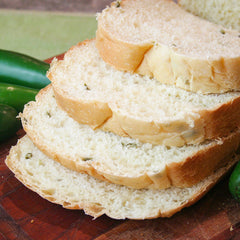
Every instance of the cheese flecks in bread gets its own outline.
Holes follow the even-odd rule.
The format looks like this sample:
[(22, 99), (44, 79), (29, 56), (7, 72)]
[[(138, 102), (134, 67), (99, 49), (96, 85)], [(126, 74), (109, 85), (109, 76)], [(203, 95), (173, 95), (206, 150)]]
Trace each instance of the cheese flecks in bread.
[(201, 198), (238, 159), (234, 158), (229, 161), (228, 165), (220, 169), (206, 179), (190, 188), (179, 188), (173, 187), (162, 190), (137, 190), (95, 179), (91, 176), (73, 171), (66, 168), (49, 158), (36, 148), (27, 136), (19, 140), (18, 144), (10, 149), (10, 153), (6, 160), (6, 164), (20, 181), (29, 188), (51, 202), (59, 204), (68, 209), (82, 209), (88, 214), (96, 218), (104, 214), (112, 218), (121, 219), (129, 218), (130, 219), (143, 219), (161, 217), (169, 217), (183, 208), (191, 205)]
[(67, 115), (65, 111), (61, 110), (57, 105), (52, 88), (49, 86), (41, 91), (36, 98), (36, 102), (31, 102), (26, 105), (21, 116), (24, 129), (36, 146), (47, 155), (67, 167), (73, 170), (86, 173), (102, 180), (131, 187), (136, 189), (147, 188), (161, 189), (173, 186), (183, 187), (190, 186), (200, 181), (211, 174), (220, 167), (225, 165), (238, 148), (240, 140), (240, 130), (229, 135), (228, 137), (198, 145), (178, 147), (169, 147), (162, 145), (152, 145), (148, 143), (144, 144), (136, 140), (126, 137), (121, 137), (110, 132), (106, 132), (101, 130), (93, 130), (87, 125), (80, 124)]
[(115, 2), (98, 15), (98, 29), (96, 34), (97, 46), (101, 56), (104, 60), (118, 69), (133, 72), (154, 77), (161, 82), (172, 85), (195, 92), (210, 93), (219, 93), (234, 90), (240, 90), (240, 40), (238, 31), (229, 30), (200, 18), (189, 13), (170, 0), (153, 0), (150, 5), (148, 0), (123, 0), (117, 8)]
[(236, 0), (200, 0), (202, 1), (196, 0), (178, 0), (179, 5), (194, 14), (215, 23), (224, 26), (224, 27), (234, 29), (240, 31), (240, 1)]
[(121, 136), (126, 136), (153, 144), (162, 144), (170, 146), (182, 146), (185, 144), (197, 144), (202, 142), (207, 139), (215, 139), (220, 137), (227, 136), (230, 132), (239, 127), (240, 123), (239, 117), (240, 113), (240, 92), (206, 95), (189, 92), (174, 86), (166, 85), (148, 77), (143, 77), (137, 74), (132, 74), (116, 70), (107, 64), (101, 59), (95, 46), (95, 40), (82, 42), (78, 45), (71, 48), (66, 54), (64, 60), (60, 61), (55, 60), (51, 65), (48, 76), (52, 83), (58, 105), (63, 109), (73, 118), (80, 123), (89, 125), (94, 129), (101, 129), (107, 131), (111, 131)]

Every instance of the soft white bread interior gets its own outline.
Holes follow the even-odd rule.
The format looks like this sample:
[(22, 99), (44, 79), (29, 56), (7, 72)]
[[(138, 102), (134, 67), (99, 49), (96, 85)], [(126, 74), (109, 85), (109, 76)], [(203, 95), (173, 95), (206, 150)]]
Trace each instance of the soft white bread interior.
[(151, 76), (164, 83), (170, 84), (190, 91), (206, 93), (219, 93), (231, 90), (240, 90), (240, 40), (238, 31), (230, 30), (226, 29), (219, 25), (209, 22), (186, 11), (177, 4), (170, 0), (134, 0), (124, 0), (112, 3), (111, 7), (107, 7), (102, 13), (98, 15), (98, 29), (96, 34), (97, 44), (100, 54), (105, 61), (119, 69)]
[(88, 214), (96, 218), (104, 214), (112, 218), (121, 219), (127, 218), (134, 219), (141, 219), (161, 217), (168, 217), (179, 211), (184, 207), (190, 206), (204, 195), (234, 163), (237, 159), (236, 157), (229, 161), (228, 165), (220, 169), (206, 179), (190, 188), (183, 189), (174, 187), (162, 190), (135, 190), (122, 186), (109, 183), (104, 181), (98, 180), (88, 175), (69, 170), (46, 156), (36, 148), (27, 136), (20, 139), (16, 146), (12, 147), (9, 155), (6, 160), (6, 164), (13, 172), (18, 179), (29, 188), (36, 192), (44, 198), (50, 201), (61, 205), (66, 208), (73, 209), (82, 209)]
[(196, 0), (178, 0), (178, 3), (184, 8), (194, 14), (208, 20), (217, 24), (219, 24), (227, 28), (234, 29), (240, 31), (240, 1), (238, 0), (200, 0), (202, 1)]
[(151, 188), (160, 189), (175, 186), (184, 187), (193, 185), (211, 174), (220, 167), (225, 165), (238, 148), (240, 140), (240, 130), (229, 135), (228, 137), (214, 141), (207, 142), (200, 145), (192, 145), (180, 147), (169, 147), (162, 145), (152, 145), (148, 143), (143, 144), (136, 140), (126, 137), (121, 137), (112, 133), (99, 130), (93, 130), (87, 125), (80, 124), (68, 116), (65, 111), (61, 110), (56, 103), (51, 85), (41, 91), (37, 96), (36, 102), (31, 102), (26, 105), (21, 116), (24, 129), (37, 147), (47, 155), (70, 169), (86, 173), (100, 179), (134, 188)]
[(94, 129), (98, 128), (107, 131), (111, 131), (121, 136), (126, 136), (153, 144), (163, 144), (169, 146), (182, 146), (186, 144), (197, 144), (207, 139), (214, 139), (228, 135), (232, 131), (240, 126), (240, 92), (234, 92), (222, 94), (215, 94), (205, 95), (186, 91), (176, 87), (163, 84), (156, 80), (148, 77), (143, 77), (137, 74), (132, 74), (116, 70), (107, 64), (101, 59), (95, 46), (95, 40), (83, 42), (71, 48), (66, 54), (64, 60), (59, 61), (55, 60), (51, 65), (48, 75), (52, 83), (58, 105), (64, 110), (73, 118), (80, 123), (89, 125)]

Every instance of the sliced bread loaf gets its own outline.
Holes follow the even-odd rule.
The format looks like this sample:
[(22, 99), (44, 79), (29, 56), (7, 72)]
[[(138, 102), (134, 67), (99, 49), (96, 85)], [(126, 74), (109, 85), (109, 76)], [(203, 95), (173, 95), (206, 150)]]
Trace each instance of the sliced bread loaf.
[(186, 144), (197, 144), (207, 139), (214, 139), (225, 136), (235, 129), (240, 126), (240, 92), (204, 95), (190, 92), (172, 86), (166, 85), (148, 77), (142, 77), (137, 74), (132, 74), (116, 70), (107, 64), (101, 59), (95, 46), (95, 41), (86, 41), (73, 47), (67, 52), (63, 61), (59, 61), (55, 60), (51, 65), (48, 76), (52, 82), (57, 102), (61, 108), (67, 112), (70, 116), (80, 123), (89, 125), (94, 129), (98, 128), (107, 131), (111, 131), (121, 136), (127, 136), (146, 142), (153, 144), (163, 144), (169, 146), (182, 146)]
[(36, 146), (48, 156), (70, 169), (81, 172), (85, 172), (97, 178), (114, 183), (128, 186), (134, 188), (150, 188), (161, 189), (173, 186), (177, 186), (182, 187), (191, 186), (211, 174), (220, 167), (225, 165), (238, 148), (240, 140), (240, 130), (229, 135), (228, 137), (214, 141), (207, 142), (200, 145), (177, 147), (167, 147), (163, 145), (152, 145), (148, 143), (143, 144), (136, 140), (126, 137), (121, 137), (112, 133), (99, 130), (93, 130), (87, 125), (80, 124), (67, 115), (65, 111), (61, 110), (56, 103), (51, 85), (40, 92), (37, 97), (35, 102), (31, 102), (26, 105), (24, 111), (21, 115), (23, 126), (25, 130)]
[(111, 7), (106, 8), (102, 13), (98, 15), (97, 46), (101, 55), (104, 60), (119, 69), (151, 76), (163, 83), (171, 84), (190, 91), (206, 93), (219, 93), (231, 90), (240, 90), (240, 43), (239, 32), (226, 29), (219, 25), (207, 21), (189, 13), (171, 0), (135, 0), (124, 0), (112, 3)]
[(103, 181), (98, 180), (86, 174), (77, 173), (66, 168), (49, 158), (37, 149), (32, 143), (26, 135), (20, 140), (16, 146), (12, 147), (9, 155), (6, 160), (6, 163), (18, 179), (29, 188), (36, 192), (44, 198), (50, 201), (61, 205), (66, 208), (73, 209), (82, 209), (88, 214), (96, 218), (104, 214), (112, 218), (121, 219), (127, 218), (134, 219), (141, 219), (161, 217), (168, 217), (179, 211), (183, 208), (191, 205), (203, 196), (236, 161), (237, 158), (230, 160), (227, 166), (218, 170), (212, 175), (190, 188), (183, 189), (174, 187), (162, 190), (137, 190), (118, 185), (113, 184)]
[(224, 26), (224, 27), (234, 29), (240, 31), (240, 1), (236, 0), (200, 0), (202, 1), (196, 0), (178, 0), (178, 2), (181, 6), (182, 7), (194, 14), (215, 23)]

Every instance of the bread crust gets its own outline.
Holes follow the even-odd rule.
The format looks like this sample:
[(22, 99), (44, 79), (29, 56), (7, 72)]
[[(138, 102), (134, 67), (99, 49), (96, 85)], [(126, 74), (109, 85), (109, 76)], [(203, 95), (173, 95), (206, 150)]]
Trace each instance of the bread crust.
[[(125, 215), (119, 216), (109, 209), (105, 208), (99, 203), (89, 203), (81, 199), (80, 198), (78, 203), (72, 202), (65, 199), (59, 198), (58, 199), (53, 197), (38, 186), (37, 182), (32, 182), (28, 177), (18, 166), (18, 161), (20, 161), (21, 153), (21, 142), (25, 141), (26, 136), (19, 140), (17, 145), (11, 148), (10, 152), (5, 161), (6, 164), (9, 168), (15, 175), (16, 178), (23, 183), (26, 187), (39, 194), (40, 196), (49, 201), (63, 206), (64, 208), (71, 209), (84, 209), (85, 213), (90, 215), (96, 218), (104, 214), (116, 219), (126, 219), (124, 218), (134, 219), (138, 220), (143, 219), (132, 215), (132, 216)], [(151, 219), (159, 217), (171, 217), (171, 216), (185, 207), (191, 206), (207, 193), (226, 173), (233, 165), (237, 160), (237, 158), (234, 158), (229, 161), (227, 165), (217, 171), (217, 173), (214, 173), (213, 177), (208, 180), (201, 186), (197, 192), (191, 196), (188, 200), (181, 203), (179, 205), (167, 210), (159, 209), (150, 214), (145, 216), (144, 219)], [(96, 188), (98, 187), (96, 183)], [(28, 150), (31, 151), (31, 149)]]
[[(104, 20), (100, 15), (98, 18), (98, 28), (96, 34), (96, 45), (102, 58), (108, 63), (118, 69), (150, 76), (155, 78), (161, 82), (166, 84), (175, 85), (186, 90), (196, 92), (200, 92), (204, 94), (213, 93), (221, 93), (233, 90), (240, 90), (240, 56), (233, 58), (229, 57), (210, 60), (206, 59), (200, 59), (185, 55), (176, 53), (176, 47), (169, 47), (157, 42), (130, 43), (120, 39), (104, 27)], [(131, 0), (121, 1), (121, 7), (124, 8), (124, 3)]]
[[(88, 100), (80, 97), (76, 98), (72, 96), (65, 90), (63, 85), (59, 86), (58, 81), (54, 75), (56, 70), (51, 67), (48, 73), (48, 78), (51, 80), (57, 103), (63, 110), (67, 112), (70, 117), (82, 124), (87, 124), (94, 129), (100, 129), (106, 131), (110, 131), (120, 136), (129, 137), (140, 140), (142, 142), (154, 144), (163, 144), (169, 146), (182, 146), (186, 144), (198, 144), (206, 140), (220, 138), (226, 136), (232, 131), (240, 127), (240, 123), (239, 119), (240, 113), (240, 96), (236, 96), (227, 102), (218, 105), (214, 108), (207, 108), (186, 116), (182, 119), (174, 120), (169, 120), (169, 122), (153, 121), (147, 121), (143, 119), (137, 118), (130, 115), (122, 114), (117, 107), (106, 101), (102, 102), (97, 100)], [(88, 44), (89, 40), (87, 40), (75, 46), (68, 52), (68, 56), (71, 57), (71, 51), (77, 48)]]
[[(118, 174), (113, 170), (106, 167), (105, 164), (97, 160), (85, 162), (80, 159), (75, 159), (61, 152), (55, 152), (52, 147), (46, 144), (35, 128), (30, 126), (24, 119), (28, 119), (28, 113), (32, 111), (31, 102), (24, 110), (23, 114), (21, 116), (24, 129), (33, 142), (41, 151), (54, 160), (59, 162), (66, 167), (73, 170), (86, 173), (101, 180), (103, 180), (137, 189), (145, 188), (154, 189), (160, 189), (167, 188), (171, 186), (184, 187), (189, 187), (202, 180), (227, 163), (239, 146), (240, 140), (240, 129), (226, 137), (214, 142), (191, 156), (188, 156), (184, 161), (167, 164), (163, 168), (153, 172), (146, 171), (138, 175), (127, 176), (126, 174)], [(38, 93), (36, 100), (41, 102), (41, 99), (51, 86), (50, 85)]]
[[(185, 161), (177, 163), (173, 162), (167, 165), (167, 170), (168, 175), (171, 180), (171, 184), (175, 186), (188, 187), (195, 184), (210, 175), (218, 169), (226, 165), (235, 152), (239, 149), (240, 141), (240, 135), (238, 134), (236, 135), (232, 135), (228, 138), (227, 138), (221, 143), (212, 147), (203, 149), (198, 152), (198, 154), (189, 157), (185, 159)], [(186, 185), (183, 184), (185, 181)]]
[[(76, 120), (79, 119), (79, 121), (78, 122), (86, 124), (90, 126), (94, 129), (97, 129), (98, 127), (103, 125), (107, 120), (108, 119), (112, 117), (112, 111), (108, 104), (109, 103), (104, 102), (94, 101), (87, 101), (83, 99), (83, 101), (77, 101), (69, 95), (69, 98), (65, 97), (68, 96), (68, 95), (62, 91), (63, 90), (56, 87), (54, 89), (54, 94), (57, 101), (58, 102), (60, 107), (67, 112), (70, 117)], [(51, 79), (49, 75), (47, 76)]]
[(124, 43), (116, 38), (113, 38), (110, 33), (107, 32), (104, 28), (99, 25), (98, 24), (98, 28), (96, 32), (96, 45), (103, 60), (119, 70), (123, 70), (131, 72), (137, 72), (137, 70), (139, 66), (143, 60), (143, 56), (153, 47), (153, 44), (149, 43), (148, 44), (144, 43), (140, 45), (136, 45), (129, 43), (128, 42)]

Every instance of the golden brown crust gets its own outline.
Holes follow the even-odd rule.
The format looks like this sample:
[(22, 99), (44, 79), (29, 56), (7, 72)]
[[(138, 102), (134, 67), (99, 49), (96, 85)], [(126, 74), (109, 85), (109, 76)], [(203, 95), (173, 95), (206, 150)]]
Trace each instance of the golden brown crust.
[(238, 134), (234, 135), (226, 139), (220, 144), (211, 146), (207, 148), (201, 150), (195, 155), (191, 156), (187, 158), (183, 161), (178, 163), (174, 162), (167, 165), (167, 172), (168, 176), (171, 181), (172, 185), (182, 187), (188, 187), (195, 184), (213, 173), (218, 169), (226, 165), (232, 157), (239, 147), (240, 141), (240, 134), (238, 131)]
[(219, 138), (223, 136), (226, 136), (236, 128), (239, 128), (240, 126), (239, 118), (240, 114), (240, 97), (238, 97), (230, 101), (225, 103), (221, 105), (215, 109), (211, 111), (204, 111), (203, 115), (205, 120), (205, 134), (206, 139), (210, 139)]
[(218, 174), (218, 177), (213, 180), (213, 181), (205, 183), (198, 192), (194, 195), (186, 202), (182, 204), (179, 208), (171, 210), (163, 214), (162, 216), (166, 217), (170, 217), (177, 212), (183, 209), (183, 208), (191, 206), (201, 199), (202, 197), (208, 193), (210, 189), (216, 185), (233, 165), (235, 164), (237, 160), (235, 159), (235, 160), (231, 161), (233, 160), (228, 161), (226, 166), (223, 167)]
[[(135, 72), (138, 67), (141, 63), (143, 59), (144, 55), (148, 50), (152, 48), (153, 44), (144, 44), (137, 46), (133, 44), (128, 43), (122, 44), (122, 42), (114, 38), (100, 26), (98, 26), (98, 28), (96, 32), (96, 39), (97, 37), (96, 45), (103, 60), (120, 70), (125, 70), (131, 72)], [(124, 57), (119, 57), (123, 55), (124, 53)]]
[(62, 92), (61, 94), (61, 90), (56, 87), (54, 89), (54, 93), (56, 100), (59, 104), (60, 107), (67, 112), (69, 116), (81, 123), (87, 124), (89, 125), (94, 129), (102, 125), (106, 120), (112, 116), (112, 112), (108, 105), (108, 103), (104, 103), (95, 101), (81, 101), (83, 102), (78, 101), (73, 98), (69, 98), (66, 100), (65, 96)]
[[(239, 66), (240, 62), (240, 57), (231, 59), (221, 58), (217, 60), (212, 60), (198, 59), (178, 54), (172, 48), (159, 44), (151, 48), (143, 57), (143, 61), (136, 71), (138, 73), (144, 75), (148, 75), (155, 78), (161, 82), (166, 84), (175, 85), (186, 90), (194, 92), (200, 92), (205, 94), (210, 93), (220, 93), (240, 89), (240, 70)], [(124, 57), (124, 54), (120, 55)], [(107, 52), (105, 52), (106, 56)]]

